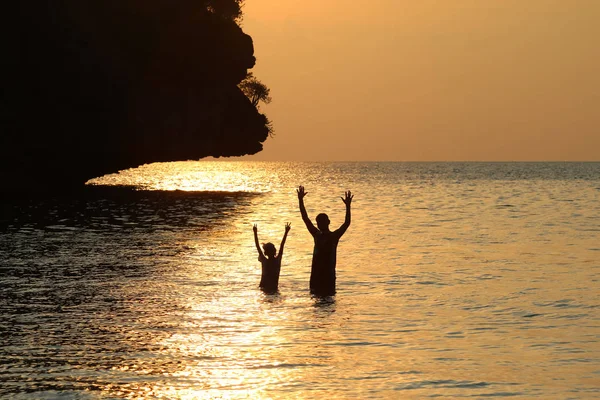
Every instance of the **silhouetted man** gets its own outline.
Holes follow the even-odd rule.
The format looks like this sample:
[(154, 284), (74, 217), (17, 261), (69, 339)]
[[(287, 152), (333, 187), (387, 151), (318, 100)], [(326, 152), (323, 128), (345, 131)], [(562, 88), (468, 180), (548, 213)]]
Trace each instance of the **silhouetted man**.
[(331, 296), (336, 294), (336, 258), (337, 246), (341, 237), (348, 228), (351, 222), (351, 203), (353, 196), (350, 191), (346, 191), (345, 195), (342, 199), (346, 206), (345, 222), (338, 229), (333, 232), (329, 230), (330, 221), (327, 215), (323, 213), (316, 216), (317, 228), (315, 227), (308, 217), (304, 204), (304, 198), (307, 193), (301, 185), (297, 190), (299, 202), (299, 206), (303, 221), (314, 239), (314, 247), (311, 270), (310, 283), (310, 289), (311, 293), (317, 296)]

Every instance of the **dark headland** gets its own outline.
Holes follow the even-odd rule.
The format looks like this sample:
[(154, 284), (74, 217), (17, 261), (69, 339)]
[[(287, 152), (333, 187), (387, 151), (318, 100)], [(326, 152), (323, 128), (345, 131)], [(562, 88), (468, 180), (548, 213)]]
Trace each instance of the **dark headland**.
[(0, 184), (4, 192), (37, 189), (79, 187), (90, 178), (151, 162), (197, 159), (209, 156), (224, 157), (258, 153), (269, 134), (269, 121), (237, 86), (255, 64), (252, 38), (240, 28), (242, 0), (45, 0), (4, 2), (0, 9), (2, 29), (0, 75)]

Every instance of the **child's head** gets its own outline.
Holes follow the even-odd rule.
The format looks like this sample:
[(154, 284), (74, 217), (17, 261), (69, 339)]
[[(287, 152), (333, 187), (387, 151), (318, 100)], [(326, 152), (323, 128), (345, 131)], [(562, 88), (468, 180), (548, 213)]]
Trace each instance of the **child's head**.
[(274, 245), (272, 243), (268, 242), (269, 243), (265, 243), (262, 245), (265, 256), (270, 257), (274, 257), (276, 253), (276, 249)]

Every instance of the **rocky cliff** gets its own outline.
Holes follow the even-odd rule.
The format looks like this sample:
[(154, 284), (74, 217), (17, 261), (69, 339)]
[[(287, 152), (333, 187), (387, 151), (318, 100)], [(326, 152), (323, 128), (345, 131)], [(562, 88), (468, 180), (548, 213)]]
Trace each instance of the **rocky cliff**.
[(73, 187), (93, 177), (150, 162), (198, 159), (208, 156), (237, 156), (259, 152), (268, 135), (267, 119), (250, 102), (237, 86), (255, 62), (252, 39), (236, 24), (240, 0), (39, 0), (0, 5), (3, 50), (0, 74), (0, 177), (3, 188)]

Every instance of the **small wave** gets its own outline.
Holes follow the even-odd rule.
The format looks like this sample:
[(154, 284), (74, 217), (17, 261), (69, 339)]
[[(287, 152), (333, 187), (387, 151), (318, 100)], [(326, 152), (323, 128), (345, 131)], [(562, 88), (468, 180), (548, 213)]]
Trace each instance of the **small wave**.
[(400, 389), (405, 390), (410, 390), (430, 388), (446, 388), (444, 389), (453, 388), (480, 388), (487, 387), (491, 385), (491, 383), (485, 382), (459, 381), (451, 380), (421, 380), (423, 381), (412, 382), (402, 385), (401, 385)]
[(315, 367), (324, 367), (328, 365), (324, 364), (320, 364), (298, 363), (275, 363), (273, 364), (266, 364), (253, 366), (248, 368), (249, 369), (257, 370), (260, 369), (279, 369), (292, 368)]
[(544, 302), (536, 303), (535, 305), (542, 307), (566, 308), (579, 308), (582, 306), (581, 305), (574, 302), (573, 300), (569, 299), (560, 299), (562, 300), (558, 300), (549, 302)]
[(498, 392), (496, 393), (491, 393), (477, 394), (477, 397), (505, 397), (522, 396), (525, 394), (521, 392)]
[(421, 285), (431, 285), (444, 286), (448, 286), (448, 284), (446, 283), (441, 282), (437, 281), (417, 281), (416, 284)]
[(521, 316), (524, 318), (531, 318), (539, 316), (540, 316), (544, 315), (540, 313), (530, 313), (532, 314), (528, 314)]

